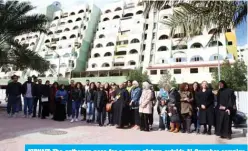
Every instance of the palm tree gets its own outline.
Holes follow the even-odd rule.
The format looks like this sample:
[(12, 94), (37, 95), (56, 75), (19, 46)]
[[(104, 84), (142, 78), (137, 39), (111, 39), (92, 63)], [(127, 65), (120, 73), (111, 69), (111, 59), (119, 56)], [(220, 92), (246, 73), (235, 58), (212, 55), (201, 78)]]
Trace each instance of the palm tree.
[(157, 1), (151, 0), (140, 0), (145, 6), (145, 14), (149, 13), (151, 9), (158, 10), (158, 11), (169, 7), (173, 5), (173, 14), (166, 19), (167, 20), (160, 21), (165, 24), (171, 28), (171, 36), (176, 30), (180, 30), (181, 33), (185, 33), (187, 38), (190, 38), (194, 36), (199, 34), (204, 28), (209, 29), (215, 26), (216, 28), (211, 39), (215, 38), (220, 33), (227, 30), (227, 29), (234, 28), (240, 25), (244, 21), (246, 20), (247, 14), (247, 1), (217, 1), (213, 0), (201, 1), (190, 0), (187, 2), (180, 0), (176, 1), (172, 0)]
[(49, 63), (35, 52), (28, 49), (26, 45), (21, 44), (14, 40), (15, 37), (20, 35), (29, 33), (34, 32), (46, 32), (45, 26), (47, 22), (47, 19), (45, 15), (35, 14), (29, 14), (35, 8), (29, 2), (9, 1), (4, 2), (3, 0), (0, 0), (0, 61), (0, 67), (7, 65), (12, 65), (16, 67), (21, 70), (29, 68), (29, 69), (38, 71), (39, 72), (43, 72), (49, 69)]

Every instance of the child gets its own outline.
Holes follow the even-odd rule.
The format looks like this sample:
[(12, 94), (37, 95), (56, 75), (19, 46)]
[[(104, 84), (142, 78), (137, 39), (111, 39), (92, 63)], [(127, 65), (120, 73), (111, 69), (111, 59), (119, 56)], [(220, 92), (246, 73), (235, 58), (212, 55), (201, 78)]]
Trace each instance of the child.
[(159, 115), (159, 128), (160, 132), (162, 130), (167, 130), (167, 111), (166, 100), (161, 99), (157, 108), (157, 111)]

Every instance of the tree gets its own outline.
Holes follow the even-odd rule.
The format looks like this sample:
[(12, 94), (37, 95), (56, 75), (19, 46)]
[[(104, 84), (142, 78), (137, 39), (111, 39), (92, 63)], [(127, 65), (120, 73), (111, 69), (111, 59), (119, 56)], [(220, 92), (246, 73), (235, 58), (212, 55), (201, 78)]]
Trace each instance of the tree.
[(35, 14), (27, 15), (35, 8), (29, 2), (9, 1), (4, 2), (3, 0), (0, 0), (0, 61), (0, 67), (10, 65), (14, 66), (18, 69), (22, 70), (27, 68), (41, 72), (43, 72), (49, 69), (49, 62), (44, 59), (35, 52), (29, 50), (27, 45), (18, 42), (14, 40), (15, 37), (21, 35), (33, 32), (46, 32), (46, 27), (47, 19), (45, 15)]
[(147, 72), (144, 72), (143, 74), (142, 70), (138, 69), (134, 70), (130, 70), (129, 72), (129, 75), (127, 76), (127, 80), (135, 80), (141, 84), (141, 83), (146, 81), (150, 83), (151, 83), (148, 75)]
[(158, 87), (161, 88), (162, 88), (166, 85), (168, 85), (172, 87), (177, 87), (176, 80), (173, 76), (173, 79), (172, 76), (168, 70), (165, 70), (165, 72), (162, 76), (161, 74), (161, 77), (158, 83)]
[(204, 28), (211, 29), (213, 24), (216, 26), (215, 30), (211, 39), (217, 36), (221, 32), (231, 28), (239, 26), (242, 22), (246, 20), (247, 12), (247, 1), (214, 1), (216, 0), (198, 1), (190, 0), (186, 2), (182, 0), (177, 1), (171, 0), (158, 1), (148, 0), (141, 0), (141, 3), (145, 4), (145, 14), (149, 13), (151, 9), (158, 10), (158, 11), (169, 7), (173, 5), (173, 14), (166, 19), (161, 22), (165, 24), (171, 28), (171, 35), (174, 35), (175, 31), (180, 30), (180, 33), (185, 33), (186, 37), (189, 38), (199, 34)]
[[(247, 76), (246, 78), (247, 67), (243, 61), (236, 61), (232, 66), (228, 60), (225, 60), (221, 67), (221, 80), (227, 81), (226, 82), (228, 86), (229, 87), (236, 91), (243, 91), (247, 90)], [(213, 78), (212, 85), (216, 90), (218, 87), (218, 74), (217, 70), (213, 72), (212, 76)]]

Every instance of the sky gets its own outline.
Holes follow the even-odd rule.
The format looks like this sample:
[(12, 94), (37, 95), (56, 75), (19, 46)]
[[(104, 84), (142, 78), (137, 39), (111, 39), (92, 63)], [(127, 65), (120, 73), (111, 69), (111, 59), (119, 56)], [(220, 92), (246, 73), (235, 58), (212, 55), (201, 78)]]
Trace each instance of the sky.
[[(85, 2), (90, 3), (94, 2), (98, 7), (103, 8), (105, 4), (111, 3), (120, 0), (58, 0), (61, 4), (63, 9), (65, 5), (67, 8), (72, 7), (78, 4), (81, 4)], [(236, 30), (236, 35), (238, 44), (236, 45), (241, 46), (242, 46), (248, 43), (247, 40), (247, 21), (244, 22), (244, 23), (239, 26)], [(19, 0), (22, 1), (29, 1), (33, 4), (32, 5), (37, 7), (35, 11), (42, 13), (45, 13), (46, 9), (47, 6), (51, 4), (52, 4), (53, 1), (51, 0)]]

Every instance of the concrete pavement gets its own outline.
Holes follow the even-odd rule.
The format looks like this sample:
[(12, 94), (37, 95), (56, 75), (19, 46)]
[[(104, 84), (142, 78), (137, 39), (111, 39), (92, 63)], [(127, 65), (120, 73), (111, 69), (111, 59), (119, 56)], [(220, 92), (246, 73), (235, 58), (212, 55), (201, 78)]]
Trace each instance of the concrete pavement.
[[(25, 144), (89, 144), (224, 144), (242, 144), (247, 143), (247, 138), (242, 136), (241, 132), (238, 130), (234, 130), (233, 139), (231, 140), (222, 140), (215, 136), (202, 135), (190, 134), (185, 134), (179, 133), (175, 134), (164, 131), (160, 131), (144, 132), (139, 131), (130, 129), (117, 129), (114, 127), (104, 126), (106, 127), (99, 127), (95, 124), (88, 124), (84, 122), (70, 123), (69, 121), (59, 122), (54, 121), (50, 119), (41, 120), (37, 118), (33, 119), (33, 118), (28, 119), (20, 117), (12, 118), (8, 118), (5, 114), (0, 114), (0, 151), (23, 151)], [(54, 135), (46, 134), (50, 133)]]

